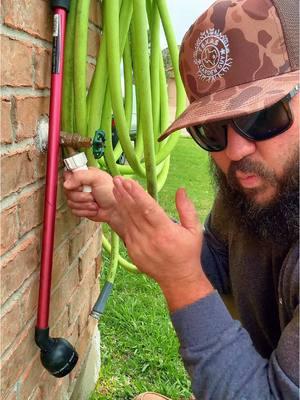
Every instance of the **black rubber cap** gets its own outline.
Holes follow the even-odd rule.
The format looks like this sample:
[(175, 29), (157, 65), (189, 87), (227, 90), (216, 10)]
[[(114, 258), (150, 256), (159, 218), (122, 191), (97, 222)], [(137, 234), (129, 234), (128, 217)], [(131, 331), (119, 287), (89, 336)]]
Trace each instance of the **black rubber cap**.
[(70, 6), (70, 0), (51, 0), (51, 7), (54, 8), (62, 8), (66, 10), (68, 13)]
[(49, 337), (49, 328), (41, 328), (35, 327), (35, 338), (36, 344), (40, 347), (41, 351), (40, 357), (43, 366), (47, 369), (49, 373), (58, 378), (62, 377), (70, 373), (75, 366), (78, 360), (78, 355), (74, 347), (66, 340), (62, 338), (53, 338)]
[(72, 345), (66, 340), (62, 338), (54, 338), (53, 340), (52, 347), (50, 351), (45, 351), (41, 350), (41, 356), (40, 354), (42, 364), (48, 371), (49, 373), (58, 378), (63, 377), (70, 373), (75, 366), (78, 360), (78, 355), (76, 351)]

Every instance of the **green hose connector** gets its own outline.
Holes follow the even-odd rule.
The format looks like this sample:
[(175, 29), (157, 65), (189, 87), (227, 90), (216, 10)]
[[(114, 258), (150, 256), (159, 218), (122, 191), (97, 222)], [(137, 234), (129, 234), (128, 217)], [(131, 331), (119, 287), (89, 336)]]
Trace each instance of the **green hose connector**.
[(93, 155), (95, 159), (100, 159), (104, 154), (105, 150), (105, 132), (102, 130), (97, 130), (95, 133), (95, 135), (92, 142), (92, 147)]

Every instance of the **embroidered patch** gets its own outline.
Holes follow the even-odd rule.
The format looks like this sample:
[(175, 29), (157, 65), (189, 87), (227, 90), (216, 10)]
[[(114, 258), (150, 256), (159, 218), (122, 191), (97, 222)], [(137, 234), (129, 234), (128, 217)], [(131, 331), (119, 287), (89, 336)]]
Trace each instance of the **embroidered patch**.
[(233, 60), (229, 56), (230, 51), (228, 38), (218, 30), (212, 28), (200, 33), (195, 45), (195, 50), (193, 54), (194, 63), (198, 66), (198, 74), (201, 80), (210, 82), (214, 81), (218, 78), (221, 78), (230, 68)]

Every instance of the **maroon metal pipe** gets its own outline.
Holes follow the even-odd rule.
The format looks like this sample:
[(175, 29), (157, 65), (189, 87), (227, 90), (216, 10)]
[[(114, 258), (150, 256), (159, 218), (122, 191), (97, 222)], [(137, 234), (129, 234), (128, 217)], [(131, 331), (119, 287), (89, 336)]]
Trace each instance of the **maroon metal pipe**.
[(44, 204), (44, 216), (41, 259), (40, 280), (38, 310), (37, 323), (37, 328), (43, 329), (48, 328), (49, 310), (51, 287), (51, 281), (53, 254), (55, 224), (57, 187), (58, 175), (59, 150), (60, 136), (60, 121), (62, 97), (63, 64), (64, 56), (64, 46), (67, 10), (60, 8), (54, 8), (53, 50), (52, 57), (52, 69), (51, 80), (50, 103), (49, 126), (47, 163), (46, 182), (46, 188)]

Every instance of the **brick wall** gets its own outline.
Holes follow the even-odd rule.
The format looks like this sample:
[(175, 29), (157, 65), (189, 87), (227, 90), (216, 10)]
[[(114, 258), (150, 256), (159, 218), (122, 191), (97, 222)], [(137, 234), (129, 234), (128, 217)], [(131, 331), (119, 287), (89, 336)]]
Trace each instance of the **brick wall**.
[[(46, 155), (40, 152), (35, 145), (39, 121), (44, 120), (48, 116), (51, 60), (52, 15), (49, 6), (50, 1), (36, 0), (2, 0), (1, 11), (1, 56), (2, 60), (1, 75), (1, 278), (1, 400), (69, 399), (71, 393), (90, 345), (90, 339), (96, 325), (94, 320), (89, 317), (90, 310), (99, 292), (98, 278), (100, 262), (99, 258), (101, 234), (99, 225), (87, 220), (75, 218), (67, 208), (62, 189), (61, 169), (58, 194), (50, 318), (51, 336), (62, 336), (75, 345), (80, 357), (78, 364), (70, 375), (62, 379), (56, 379), (41, 367), (39, 358), (40, 352), (34, 342), (34, 331), (36, 319), (41, 243), (41, 238)], [(91, 0), (89, 52), (87, 71), (89, 80), (93, 70), (99, 41), (100, 5), (98, 1)]]

